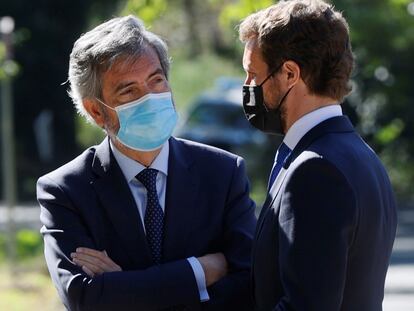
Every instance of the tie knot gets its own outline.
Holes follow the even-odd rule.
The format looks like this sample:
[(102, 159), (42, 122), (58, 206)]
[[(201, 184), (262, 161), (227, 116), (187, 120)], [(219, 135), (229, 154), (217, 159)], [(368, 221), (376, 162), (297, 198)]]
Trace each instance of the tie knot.
[(272, 170), (271, 175), (269, 179), (268, 190), (270, 190), (274, 182), (282, 167), (283, 166), (286, 159), (289, 155), (291, 151), (289, 147), (283, 142), (282, 142), (277, 151), (274, 164)]
[(156, 179), (158, 172), (158, 170), (149, 168), (147, 168), (143, 170), (135, 177), (146, 187), (147, 191), (152, 191), (156, 190)]

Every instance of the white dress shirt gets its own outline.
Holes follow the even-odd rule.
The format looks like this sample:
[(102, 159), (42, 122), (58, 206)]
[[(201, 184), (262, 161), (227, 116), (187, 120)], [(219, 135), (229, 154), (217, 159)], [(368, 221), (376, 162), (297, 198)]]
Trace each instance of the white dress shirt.
[[(145, 186), (134, 177), (147, 167), (121, 153), (110, 141), (110, 148), (128, 184), (138, 209), (144, 231), (145, 231), (144, 217), (145, 215), (147, 200), (147, 191)], [(156, 184), (159, 202), (164, 213), (165, 211), (165, 204), (168, 170), (169, 148), (168, 140), (163, 146), (158, 156), (154, 160), (149, 168), (155, 169), (159, 171), (156, 180)], [(193, 269), (200, 295), (200, 300), (203, 302), (209, 300), (209, 296), (207, 291), (204, 271), (199, 261), (194, 257), (187, 258), (187, 259)]]
[(333, 104), (315, 110), (303, 116), (299, 119), (290, 127), (283, 140), (284, 143), (292, 150), (293, 150), (306, 133), (310, 131), (314, 127), (324, 121), (333, 117), (340, 116), (342, 115), (342, 107), (338, 104)]

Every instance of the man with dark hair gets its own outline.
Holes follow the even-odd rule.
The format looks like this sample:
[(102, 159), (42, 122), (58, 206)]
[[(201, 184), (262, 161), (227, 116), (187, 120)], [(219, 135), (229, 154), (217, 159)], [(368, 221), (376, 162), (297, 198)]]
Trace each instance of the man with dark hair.
[(108, 137), (99, 146), (92, 146), (74, 160), (39, 179), (37, 186), (37, 194), (41, 209), (42, 233), (44, 238), (46, 262), (53, 281), (67, 310), (119, 311), (138, 310), (252, 310), (248, 287), (251, 247), (255, 225), (254, 204), (249, 197), (249, 187), (242, 158), (213, 147), (170, 137), (178, 119), (168, 79), (169, 61), (166, 45), (159, 37), (145, 29), (143, 23), (135, 17), (129, 16), (107, 21), (81, 36), (74, 45), (70, 58), (69, 70), (70, 94), (79, 112), (91, 122), (104, 129)]
[(252, 125), (265, 132), (283, 134), (284, 138), (278, 149), (269, 181), (268, 195), (261, 212), (253, 246), (252, 284), (257, 310), (300, 311), (378, 311), (382, 309), (385, 278), (396, 230), (396, 207), (393, 192), (386, 171), (378, 158), (355, 131), (347, 117), (343, 116), (340, 104), (350, 90), (349, 81), (353, 66), (353, 57), (346, 20), (331, 5), (319, 0), (293, 0), (283, 1), (247, 17), (240, 26), (240, 38), (245, 44), (243, 63), (247, 76), (243, 92), (243, 104), (246, 115)]

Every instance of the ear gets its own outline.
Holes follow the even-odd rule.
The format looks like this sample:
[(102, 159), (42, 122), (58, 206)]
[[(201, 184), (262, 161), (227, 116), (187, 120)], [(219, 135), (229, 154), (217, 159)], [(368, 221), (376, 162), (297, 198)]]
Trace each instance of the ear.
[(100, 105), (96, 100), (86, 99), (84, 99), (83, 102), (84, 107), (87, 112), (94, 120), (96, 124), (102, 128), (104, 128), (105, 122), (105, 120), (102, 107)]
[(291, 60), (289, 60), (284, 63), (283, 68), (283, 73), (284, 73), (283, 77), (289, 88), (297, 84), (301, 77), (301, 71), (299, 65), (295, 62)]

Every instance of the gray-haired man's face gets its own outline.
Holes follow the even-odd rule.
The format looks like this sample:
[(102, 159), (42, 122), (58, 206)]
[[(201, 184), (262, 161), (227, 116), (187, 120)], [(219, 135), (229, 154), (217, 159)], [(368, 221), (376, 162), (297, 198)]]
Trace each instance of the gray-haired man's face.
[(149, 93), (160, 93), (169, 91), (170, 87), (161, 65), (157, 54), (152, 48), (148, 47), (142, 55), (133, 62), (121, 59), (115, 62), (113, 66), (102, 75), (102, 99), (109, 105), (114, 108), (120, 105), (137, 99)]
[[(135, 61), (127, 60), (122, 58), (116, 61), (107, 71), (102, 74), (101, 82), (102, 88), (102, 96), (101, 100), (107, 105), (113, 108), (140, 98), (150, 93), (160, 93), (170, 91), (170, 86), (161, 65), (157, 54), (152, 48), (148, 47)], [(95, 101), (93, 105), (97, 108), (92, 111), (88, 111), (98, 125), (105, 128), (111, 132), (108, 134), (117, 134), (119, 127), (119, 121), (116, 112)]]

